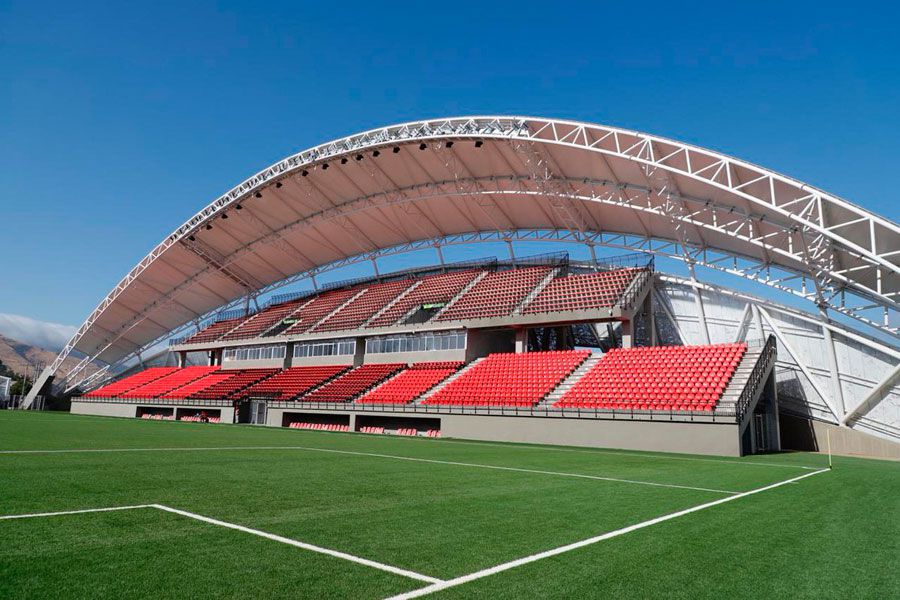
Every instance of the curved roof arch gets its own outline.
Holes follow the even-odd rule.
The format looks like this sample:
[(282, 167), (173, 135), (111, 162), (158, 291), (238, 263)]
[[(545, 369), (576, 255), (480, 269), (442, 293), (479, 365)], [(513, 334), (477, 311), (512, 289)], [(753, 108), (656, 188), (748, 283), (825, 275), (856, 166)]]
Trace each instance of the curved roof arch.
[[(375, 256), (382, 250), (415, 243), (438, 244), (455, 236), (486, 234), (509, 240), (523, 232), (563, 232), (568, 241), (611, 246), (610, 236), (627, 236), (666, 243), (666, 252), (691, 264), (701, 264), (745, 276), (795, 294), (897, 337), (895, 318), (900, 307), (900, 228), (890, 220), (794, 179), (712, 151), (647, 134), (600, 125), (539, 118), (487, 116), (439, 119), (389, 126), (346, 137), (297, 153), (257, 173), (208, 205), (163, 240), (116, 285), (81, 326), (50, 370), (51, 374), (73, 349), (109, 364), (120, 361), (184, 324), (198, 321), (215, 309), (302, 273), (315, 274), (322, 267), (353, 256)], [(771, 276), (773, 267), (787, 275)]]

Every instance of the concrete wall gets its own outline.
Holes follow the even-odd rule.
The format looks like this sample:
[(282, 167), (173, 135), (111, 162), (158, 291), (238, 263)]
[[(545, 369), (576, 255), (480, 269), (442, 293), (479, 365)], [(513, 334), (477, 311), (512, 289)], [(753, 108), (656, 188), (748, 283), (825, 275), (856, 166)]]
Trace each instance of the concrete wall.
[(354, 355), (334, 355), (330, 356), (320, 356), (300, 357), (292, 358), (291, 366), (295, 367), (300, 366), (342, 365), (354, 365)]
[(466, 361), (466, 349), (458, 349), (456, 350), (442, 350), (415, 352), (375, 353), (369, 353), (365, 355), (365, 363), (369, 364), (430, 362), (439, 361)]
[(139, 407), (148, 407), (164, 409), (187, 409), (213, 411), (220, 411), (221, 423), (233, 423), (234, 415), (234, 409), (230, 406), (200, 406), (187, 404), (174, 406), (170, 405), (155, 404), (151, 401), (136, 403), (87, 402), (74, 400), (71, 403), (70, 413), (75, 414), (135, 418)]
[[(440, 420), (442, 436), (462, 439), (607, 448), (714, 455), (740, 456), (740, 447), (737, 423), (700, 423), (590, 419), (547, 417), (527, 417), (424, 413), (411, 413), (406, 416), (410, 419), (432, 418)], [(361, 416), (383, 416), (398, 420), (404, 416), (395, 412), (336, 410), (315, 411), (350, 416), (351, 430), (356, 430), (356, 419)], [(281, 427), (285, 413), (314, 412), (306, 408), (280, 408), (270, 405), (267, 414), (267, 425)]]
[(258, 368), (283, 368), (285, 365), (285, 359), (281, 358), (276, 359), (248, 360), (233, 360), (222, 362), (222, 370)]
[(468, 362), (495, 352), (513, 352), (515, 349), (515, 331), (511, 329), (506, 330), (467, 330), (465, 361)]
[(900, 444), (859, 431), (816, 420), (790, 415), (781, 415), (781, 426), (782, 444), (785, 449), (800, 450), (827, 454), (830, 437), (831, 452), (836, 455), (857, 456), (896, 460), (900, 460)]
[[(282, 428), (286, 413), (340, 415), (348, 417), (351, 431), (356, 431), (358, 417), (385, 417), (396, 423), (408, 422), (408, 426), (414, 426), (416, 420), (429, 419), (439, 420), (442, 437), (487, 441), (528, 443), (715, 455), (740, 456), (740, 447), (737, 423), (679, 422), (524, 416), (478, 415), (432, 413), (410, 413), (340, 410), (281, 407), (270, 404), (266, 414), (266, 425)], [(135, 418), (138, 407), (172, 408), (172, 405), (155, 405), (151, 402), (133, 403), (83, 402), (73, 400), (71, 413)], [(222, 423), (233, 423), (233, 409), (229, 407), (207, 407), (180, 405), (176, 408), (220, 410)]]

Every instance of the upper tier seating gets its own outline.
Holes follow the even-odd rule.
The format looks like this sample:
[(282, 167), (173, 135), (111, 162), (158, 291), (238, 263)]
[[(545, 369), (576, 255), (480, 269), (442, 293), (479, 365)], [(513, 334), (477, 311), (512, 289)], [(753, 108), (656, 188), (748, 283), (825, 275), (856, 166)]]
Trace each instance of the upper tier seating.
[(254, 385), (240, 393), (233, 396), (233, 398), (265, 397), (277, 400), (289, 400), (318, 386), (346, 370), (347, 366), (305, 366), (288, 368)]
[(189, 383), (219, 369), (219, 366), (190, 366), (179, 369), (175, 369), (172, 373), (129, 391), (120, 395), (120, 397), (127, 398), (157, 398)]
[(187, 344), (216, 341), (222, 336), (238, 325), (246, 317), (238, 317), (236, 318), (223, 320), (215, 322), (183, 341), (183, 343)]
[(518, 354), (491, 354), (429, 397), (421, 404), (440, 405), (491, 406), (532, 406), (541, 400), (588, 357), (590, 351), (537, 352)]
[(258, 337), (307, 303), (312, 301), (308, 298), (282, 303), (268, 307), (250, 317), (229, 333), (222, 337), (223, 341), (243, 339)]
[(233, 373), (219, 371), (215, 371), (169, 392), (158, 397), (165, 399), (185, 399), (190, 397), (195, 393), (199, 392), (213, 385), (220, 383), (229, 379), (233, 376)]
[(524, 308), (523, 313), (528, 314), (585, 310), (611, 307), (617, 304), (630, 283), (631, 283), (640, 270), (628, 268), (609, 271), (555, 278)]
[(304, 333), (360, 291), (360, 287), (327, 291), (317, 296), (291, 317), (299, 320), (281, 333), (287, 335)]
[(197, 391), (190, 396), (193, 399), (207, 399), (211, 400), (222, 399), (229, 399), (232, 395), (237, 396), (244, 390), (250, 386), (266, 378), (274, 375), (281, 370), (277, 368), (259, 368), (255, 369), (225, 370), (223, 374), (227, 373), (231, 375), (229, 378), (201, 390)]
[(86, 397), (117, 397), (124, 393), (174, 372), (178, 368), (174, 367), (152, 367), (145, 370), (116, 381), (85, 394)]
[(385, 364), (366, 364), (357, 367), (299, 399), (304, 402), (347, 402), (389, 377), (406, 366), (405, 364), (389, 363)]
[(477, 283), (444, 312), (437, 317), (437, 321), (447, 321), (469, 319), (476, 319), (506, 316), (512, 313), (515, 308), (550, 272), (550, 267), (530, 267), (518, 269), (491, 272)]
[(483, 271), (477, 270), (468, 270), (428, 276), (421, 279), (418, 286), (369, 323), (366, 327), (380, 327), (393, 325), (412, 311), (426, 304), (444, 304), (450, 301), (476, 277)]
[(554, 406), (567, 407), (636, 410), (668, 410), (709, 411), (713, 410), (746, 350), (746, 343), (702, 346), (682, 346), (612, 349), (565, 394)]
[(341, 330), (358, 328), (381, 309), (414, 284), (414, 280), (401, 280), (371, 285), (357, 298), (314, 328), (315, 332)]
[(458, 370), (462, 366), (462, 362), (423, 362), (414, 364), (396, 376), (365, 394), (356, 401), (360, 403), (403, 404), (411, 402)]

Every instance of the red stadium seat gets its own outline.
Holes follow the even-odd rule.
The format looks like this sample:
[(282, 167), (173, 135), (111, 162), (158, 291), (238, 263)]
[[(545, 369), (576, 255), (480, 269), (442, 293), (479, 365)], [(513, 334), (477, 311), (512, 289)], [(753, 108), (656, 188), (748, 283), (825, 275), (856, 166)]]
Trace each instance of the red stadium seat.
[(535, 352), (520, 354), (492, 354), (424, 400), (422, 404), (469, 406), (515, 406), (530, 407), (538, 403), (589, 356), (590, 351)]
[(359, 403), (382, 404), (405, 404), (411, 402), (432, 388), (455, 372), (462, 366), (463, 362), (437, 362), (431, 363), (426, 362), (414, 364), (396, 376), (360, 397), (355, 401)]
[(610, 350), (553, 406), (564, 408), (639, 410), (668, 410), (705, 412), (712, 411), (725, 389), (746, 350), (746, 343), (734, 343), (708, 346), (654, 347)]
[(552, 270), (548, 267), (529, 267), (489, 273), (437, 318), (438, 321), (464, 320), (508, 316), (515, 308)]

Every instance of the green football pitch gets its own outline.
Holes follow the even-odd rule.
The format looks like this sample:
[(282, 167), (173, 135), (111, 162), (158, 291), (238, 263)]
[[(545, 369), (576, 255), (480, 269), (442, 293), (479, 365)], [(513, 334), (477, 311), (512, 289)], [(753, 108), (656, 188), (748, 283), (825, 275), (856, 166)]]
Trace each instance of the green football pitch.
[(900, 463), (837, 457), (830, 471), (825, 456), (799, 453), (748, 457), (742, 459), (319, 432), (241, 426), (131, 420), (44, 413), (2, 411), (0, 415), (0, 598), (391, 598), (671, 597), (676, 598), (887, 598), (900, 596)]

